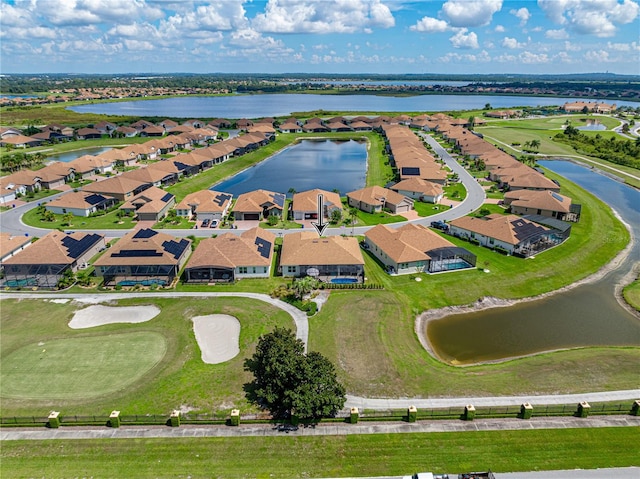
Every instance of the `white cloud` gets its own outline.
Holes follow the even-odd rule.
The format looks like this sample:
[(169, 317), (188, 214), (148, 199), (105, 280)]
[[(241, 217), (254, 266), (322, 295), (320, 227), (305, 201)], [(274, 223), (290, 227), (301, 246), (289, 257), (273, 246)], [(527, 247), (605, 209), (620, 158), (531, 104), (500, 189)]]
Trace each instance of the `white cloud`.
[(494, 30), (497, 33), (504, 33), (506, 31), (505, 27), (501, 25), (497, 25)]
[(137, 51), (149, 51), (154, 50), (154, 46), (151, 42), (142, 40), (128, 39), (124, 39), (124, 44), (128, 50)]
[(379, 0), (350, 0), (346, 1), (336, 0), (269, 0), (264, 13), (257, 14), (252, 22), (252, 26), (256, 31), (272, 33), (349, 33), (360, 32), (371, 33), (373, 28), (392, 28), (395, 24), (395, 20), (389, 8)]
[(454, 48), (469, 49), (475, 49), (479, 48), (478, 40), (477, 35), (473, 32), (467, 33), (467, 28), (462, 28), (453, 36), (449, 39), (451, 43)]
[(519, 58), (522, 64), (534, 64), (547, 63), (549, 62), (549, 58), (547, 54), (537, 54), (527, 51), (520, 53)]
[(502, 0), (448, 0), (443, 6), (441, 12), (445, 19), (447, 19), (450, 25), (454, 27), (475, 27), (490, 24), (493, 14), (501, 10), (502, 6)]
[(459, 62), (474, 63), (486, 63), (492, 60), (490, 55), (484, 50), (477, 54), (460, 54), (456, 52), (451, 52), (439, 58), (438, 57), (438, 61), (445, 63)]
[(573, 51), (575, 52), (583, 50), (579, 44), (574, 44), (568, 41), (565, 41), (564, 44), (564, 49), (567, 51)]
[(248, 27), (248, 22), (243, 5), (243, 0), (219, 0), (205, 5), (198, 6), (196, 9), (176, 14), (170, 17), (165, 21), (161, 22), (161, 30), (179, 36), (182, 32), (187, 31), (203, 30), (210, 31), (226, 31)]
[(547, 30), (545, 33), (545, 37), (551, 39), (556, 40), (560, 40), (567, 39), (570, 37), (569, 36), (565, 29), (556, 29), (558, 30), (550, 29), (552, 30)]
[(518, 40), (514, 38), (509, 37), (505, 37), (501, 43), (504, 48), (513, 49), (522, 48), (526, 46), (526, 44), (518, 42)]
[(55, 25), (64, 26), (109, 23), (128, 23), (138, 18), (157, 19), (164, 16), (162, 10), (146, 4), (145, 0), (66, 0), (62, 1), (42, 0), (32, 0), (33, 11)]
[(513, 15), (519, 19), (520, 21), (520, 25), (521, 27), (525, 25), (528, 21), (531, 16), (531, 15), (528, 9), (524, 7), (521, 8), (517, 10), (513, 9), (508, 12)]
[(565, 25), (573, 31), (582, 34), (594, 35), (598, 37), (609, 37), (614, 36), (617, 30), (617, 25), (632, 23), (638, 16), (640, 9), (638, 3), (632, 0), (608, 0), (538, 0), (538, 5), (553, 22), (561, 25)]
[(608, 50), (624, 52), (636, 51), (640, 51), (640, 45), (636, 41), (629, 43), (617, 43), (607, 42), (607, 48)]
[(606, 63), (610, 61), (608, 52), (603, 50), (597, 51), (589, 51), (585, 53), (584, 58), (586, 61), (596, 63)]
[(414, 25), (410, 26), (410, 30), (414, 31), (432, 33), (444, 32), (448, 29), (448, 25), (445, 21), (430, 17), (425, 16)]

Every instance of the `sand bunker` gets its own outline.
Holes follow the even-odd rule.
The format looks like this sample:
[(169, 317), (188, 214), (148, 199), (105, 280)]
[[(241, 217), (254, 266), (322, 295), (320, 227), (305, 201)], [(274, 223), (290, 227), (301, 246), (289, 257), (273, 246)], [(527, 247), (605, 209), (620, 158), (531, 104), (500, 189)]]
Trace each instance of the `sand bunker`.
[(69, 323), (69, 327), (73, 329), (82, 329), (116, 323), (139, 323), (148, 321), (157, 316), (161, 312), (159, 308), (153, 305), (143, 306), (121, 307), (115, 307), (100, 305), (94, 305), (77, 311)]
[(196, 339), (201, 351), (201, 356), (204, 363), (211, 364), (215, 364), (222, 363), (231, 359), (239, 354), (239, 336), (241, 327), (239, 321), (235, 317), (222, 314), (213, 314), (215, 315), (199, 316), (192, 318), (194, 325), (194, 331)]

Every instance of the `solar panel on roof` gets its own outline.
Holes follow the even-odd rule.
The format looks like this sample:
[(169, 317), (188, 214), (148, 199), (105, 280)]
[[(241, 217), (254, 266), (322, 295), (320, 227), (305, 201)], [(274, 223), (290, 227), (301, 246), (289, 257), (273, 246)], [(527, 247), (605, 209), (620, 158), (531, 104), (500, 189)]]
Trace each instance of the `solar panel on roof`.
[(406, 176), (419, 176), (421, 170), (417, 167), (404, 167), (402, 168), (401, 169), (401, 175)]
[(232, 198), (232, 195), (229, 194), (219, 193), (214, 200), (214, 203), (221, 207), (225, 204), (224, 203)]
[(285, 195), (280, 193), (276, 193), (271, 196), (271, 197), (274, 204), (281, 208), (283, 208), (284, 207)]
[(155, 250), (141, 250), (123, 249), (118, 252), (111, 255), (113, 257), (125, 258), (138, 257), (159, 257), (163, 254)]
[(537, 235), (542, 234), (546, 231), (543, 227), (530, 222), (526, 222), (520, 219), (512, 221), (511, 223), (514, 227), (514, 234), (516, 238), (520, 241), (533, 237)]
[(162, 243), (162, 246), (166, 252), (174, 256), (175, 259), (179, 259), (185, 250), (189, 245), (189, 240), (183, 239), (178, 242), (171, 240), (166, 241)]
[(551, 192), (551, 196), (555, 199), (561, 202), (565, 201), (564, 200), (564, 198), (558, 194), (554, 192)]
[(61, 241), (63, 245), (67, 251), (67, 255), (72, 258), (76, 259), (81, 256), (94, 245), (102, 237), (97, 234), (88, 234), (79, 240), (78, 240), (70, 236), (63, 237)]
[(271, 248), (272, 243), (269, 241), (259, 237), (256, 237), (255, 242), (255, 243), (258, 247), (257, 250), (260, 255), (265, 258), (269, 258), (270, 254)]
[(95, 194), (95, 193), (85, 197), (85, 202), (93, 206), (94, 205), (98, 204), (106, 200), (106, 198), (99, 194)]
[(173, 194), (169, 193), (166, 193), (161, 199), (161, 201), (166, 203), (167, 202), (173, 197)]
[(152, 229), (146, 228), (145, 229), (141, 229), (137, 231), (133, 237), (135, 239), (141, 239), (150, 238), (156, 235), (158, 233)]

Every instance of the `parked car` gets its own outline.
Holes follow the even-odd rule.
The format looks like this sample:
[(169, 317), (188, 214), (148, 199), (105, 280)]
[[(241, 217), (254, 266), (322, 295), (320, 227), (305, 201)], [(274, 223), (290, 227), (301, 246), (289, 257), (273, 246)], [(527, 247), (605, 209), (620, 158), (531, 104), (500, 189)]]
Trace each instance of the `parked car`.
[(211, 219), (210, 228), (214, 228), (218, 226), (218, 220), (214, 220), (216, 219), (212, 220)]
[(446, 231), (450, 228), (449, 227), (445, 222), (441, 221), (434, 221), (430, 223), (430, 227), (444, 231)]
[(204, 219), (202, 222), (202, 227), (206, 228), (207, 227), (209, 226), (210, 220), (208, 219)]

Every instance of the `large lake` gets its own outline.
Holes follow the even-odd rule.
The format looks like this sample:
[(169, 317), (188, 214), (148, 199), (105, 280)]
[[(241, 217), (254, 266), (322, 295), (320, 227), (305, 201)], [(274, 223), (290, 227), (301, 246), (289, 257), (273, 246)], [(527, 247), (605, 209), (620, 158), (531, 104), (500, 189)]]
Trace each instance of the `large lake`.
[(266, 160), (259, 163), (212, 187), (212, 189), (237, 195), (258, 189), (264, 189), (287, 194), (291, 187), (297, 191), (304, 191), (316, 188), (332, 191), (337, 188), (342, 195), (365, 186), (367, 158), (367, 144), (363, 141), (354, 141), (304, 140), (279, 152)]
[[(640, 346), (640, 320), (620, 306), (614, 295), (615, 284), (640, 260), (640, 244), (637, 240), (633, 249), (621, 268), (608, 274), (600, 280), (538, 301), (523, 303), (510, 307), (496, 308), (473, 313), (452, 315), (428, 324), (427, 335), (437, 355), (445, 361), (458, 364), (468, 364), (520, 356), (558, 349), (592, 346)], [(640, 191), (572, 163), (563, 161), (539, 161), (542, 165), (578, 184), (612, 206), (632, 228), (636, 237), (640, 239)]]
[[(74, 112), (114, 115), (145, 116), (154, 116), (180, 118), (252, 118), (286, 116), (296, 112), (318, 111), (403, 112), (444, 111), (481, 109), (489, 102), (493, 108), (504, 108), (522, 106), (538, 106), (561, 105), (568, 101), (576, 101), (574, 98), (512, 96), (458, 95), (425, 95), (406, 97), (397, 97), (366, 95), (271, 94), (239, 95), (208, 97), (182, 97), (154, 100), (148, 100), (102, 103), (92, 103), (70, 107)], [(640, 103), (615, 101), (616, 105), (640, 106)]]

